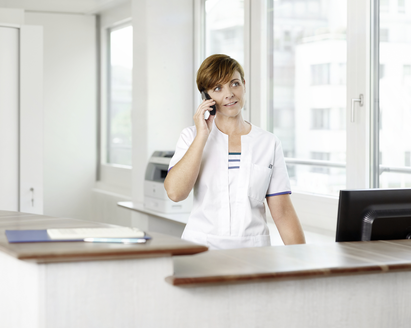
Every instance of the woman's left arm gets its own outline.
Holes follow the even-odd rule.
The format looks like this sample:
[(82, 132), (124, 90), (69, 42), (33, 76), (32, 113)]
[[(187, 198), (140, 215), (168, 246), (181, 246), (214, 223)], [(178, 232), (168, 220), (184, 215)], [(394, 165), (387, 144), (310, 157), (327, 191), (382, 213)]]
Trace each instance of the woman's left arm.
[(305, 244), (305, 237), (298, 218), (291, 201), (289, 194), (285, 194), (283, 195), (279, 195), (267, 197), (267, 203), (271, 213), (271, 215), (276, 225), (282, 239), (285, 245), (296, 244)]

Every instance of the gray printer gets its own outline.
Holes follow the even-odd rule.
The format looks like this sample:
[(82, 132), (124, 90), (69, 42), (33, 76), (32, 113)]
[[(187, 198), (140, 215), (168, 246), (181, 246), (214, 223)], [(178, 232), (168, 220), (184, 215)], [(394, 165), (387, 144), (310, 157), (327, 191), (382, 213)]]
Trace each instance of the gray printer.
[(186, 200), (176, 203), (168, 198), (164, 185), (164, 181), (167, 175), (170, 161), (174, 154), (174, 151), (155, 151), (150, 158), (146, 168), (144, 186), (144, 205), (146, 209), (148, 209), (165, 213), (182, 213), (191, 212), (193, 200), (192, 190)]

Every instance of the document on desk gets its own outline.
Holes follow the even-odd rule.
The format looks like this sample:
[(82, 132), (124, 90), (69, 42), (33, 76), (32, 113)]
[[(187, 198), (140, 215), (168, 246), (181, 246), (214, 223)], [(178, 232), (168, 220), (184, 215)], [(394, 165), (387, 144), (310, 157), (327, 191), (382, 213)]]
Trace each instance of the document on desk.
[(60, 229), (47, 229), (47, 233), (51, 240), (56, 240), (80, 239), (91, 238), (144, 238), (145, 234), (144, 232), (136, 228), (122, 227), (118, 227), (114, 228), (82, 228)]

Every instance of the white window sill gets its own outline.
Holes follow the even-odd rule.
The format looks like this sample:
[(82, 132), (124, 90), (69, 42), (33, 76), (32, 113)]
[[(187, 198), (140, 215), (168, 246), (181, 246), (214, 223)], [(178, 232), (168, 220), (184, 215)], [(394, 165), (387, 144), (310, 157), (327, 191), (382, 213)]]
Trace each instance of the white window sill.
[(116, 165), (100, 164), (100, 180), (96, 181), (95, 188), (120, 195), (126, 198), (131, 198), (132, 194), (132, 169), (131, 167)]

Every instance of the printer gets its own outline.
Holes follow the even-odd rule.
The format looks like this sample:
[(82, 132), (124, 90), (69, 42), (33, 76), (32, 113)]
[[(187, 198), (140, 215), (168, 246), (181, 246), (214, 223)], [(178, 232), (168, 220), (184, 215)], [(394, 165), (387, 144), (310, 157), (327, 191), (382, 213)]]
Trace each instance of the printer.
[(184, 213), (191, 212), (193, 201), (193, 192), (191, 191), (188, 197), (183, 201), (176, 203), (168, 198), (164, 185), (164, 181), (167, 175), (170, 161), (174, 154), (174, 151), (155, 151), (150, 158), (146, 168), (144, 186), (144, 208), (165, 213)]

